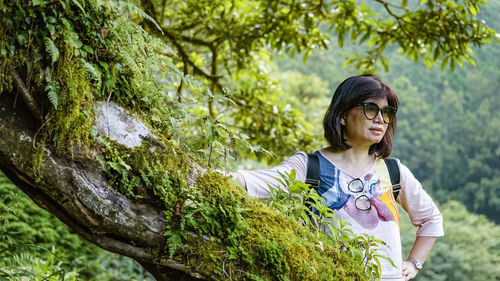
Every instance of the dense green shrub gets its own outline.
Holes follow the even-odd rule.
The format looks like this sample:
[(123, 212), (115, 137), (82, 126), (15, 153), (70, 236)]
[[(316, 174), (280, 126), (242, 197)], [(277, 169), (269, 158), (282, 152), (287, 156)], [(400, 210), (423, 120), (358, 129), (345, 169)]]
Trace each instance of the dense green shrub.
[(69, 228), (56, 218), (46, 211), (40, 208), (10, 181), (4, 174), (0, 172), (0, 276), (12, 280), (18, 280), (22, 277), (27, 278), (22, 280), (40, 280), (51, 275), (52, 280), (78, 280), (153, 280), (151, 276), (139, 265), (134, 261), (128, 258), (107, 252), (82, 239), (71, 232)]

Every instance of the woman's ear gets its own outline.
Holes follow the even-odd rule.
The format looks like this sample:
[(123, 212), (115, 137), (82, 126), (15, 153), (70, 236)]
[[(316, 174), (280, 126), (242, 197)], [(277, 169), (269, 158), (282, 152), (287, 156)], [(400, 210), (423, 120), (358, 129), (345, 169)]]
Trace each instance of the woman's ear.
[(344, 114), (343, 114), (340, 121), (341, 121), (341, 125), (346, 126), (346, 120), (345, 119), (346, 115)]

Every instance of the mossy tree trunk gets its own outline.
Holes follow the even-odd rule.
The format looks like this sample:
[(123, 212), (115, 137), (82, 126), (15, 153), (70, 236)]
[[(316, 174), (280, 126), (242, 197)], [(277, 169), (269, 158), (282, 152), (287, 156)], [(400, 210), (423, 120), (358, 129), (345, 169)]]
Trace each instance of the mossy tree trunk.
[[(286, 217), (249, 196), (219, 173), (208, 172), (188, 156), (183, 149), (160, 137), (155, 140), (146, 137), (132, 148), (126, 146), (123, 138), (112, 140), (120, 126), (99, 123), (112, 117), (103, 117), (97, 101), (92, 107), (96, 109), (95, 126), (99, 135), (89, 144), (73, 145), (71, 153), (61, 154), (50, 144), (44, 143), (38, 133), (41, 126), (28, 106), (21, 102), (14, 104), (15, 91), (0, 94), (0, 169), (40, 207), (52, 213), (82, 237), (106, 250), (130, 257), (136, 260), (159, 280), (369, 280), (378, 274), (371, 268), (367, 269), (368, 260), (363, 255), (363, 249), (370, 246), (360, 241), (349, 244), (338, 244), (325, 242), (298, 222)], [(129, 125), (133, 123), (125, 111), (111, 110), (113, 105), (104, 102), (107, 113), (119, 112), (118, 119)], [(126, 138), (140, 131), (128, 127)], [(127, 189), (133, 182), (137, 182), (132, 189)], [(112, 166), (120, 164), (127, 169)]]
[[(140, 170), (137, 166), (146, 166), (160, 160), (154, 155), (163, 154), (161, 165), (165, 165), (165, 172), (171, 175), (181, 171), (182, 181), (172, 180), (171, 192), (186, 193), (184, 197), (166, 193), (162, 195), (158, 187), (151, 189), (140, 183), (134, 190), (134, 196), (126, 196), (111, 184), (100, 159), (106, 156), (105, 143), (95, 142), (90, 147), (74, 146), (73, 152), (62, 156), (49, 145), (40, 143), (37, 134), (40, 127), (29, 108), (23, 103), (12, 104), (16, 93), (8, 92), (0, 95), (0, 169), (40, 207), (49, 211), (82, 237), (104, 249), (135, 259), (158, 280), (356, 280), (370, 280), (364, 269), (365, 259), (354, 260), (349, 252), (341, 255), (338, 248), (317, 243), (313, 235), (297, 222), (284, 217), (256, 200), (249, 197), (220, 174), (208, 172), (201, 176), (202, 168), (174, 146), (161, 149), (144, 141), (145, 150), (122, 148), (121, 157), (132, 153), (145, 161), (130, 169), (136, 172)], [(175, 198), (176, 202), (168, 202), (166, 198)]]
[(141, 264), (159, 280), (197, 280), (205, 275), (187, 269), (185, 264), (170, 258), (160, 250), (166, 245), (166, 239), (164, 235), (166, 222), (162, 211), (161, 204), (148, 189), (141, 189), (142, 199), (138, 200), (130, 199), (113, 189), (108, 183), (102, 171), (101, 165), (92, 155), (91, 151), (75, 151), (73, 157), (59, 157), (46, 145), (42, 155), (39, 171), (34, 171), (33, 156), (39, 152), (34, 148), (42, 146), (36, 139), (38, 127), (37, 122), (26, 105), (20, 102), (15, 105), (12, 103), (15, 93), (3, 93), (0, 97), (0, 169), (39, 206), (53, 214), (80, 236), (106, 250), (133, 258)]

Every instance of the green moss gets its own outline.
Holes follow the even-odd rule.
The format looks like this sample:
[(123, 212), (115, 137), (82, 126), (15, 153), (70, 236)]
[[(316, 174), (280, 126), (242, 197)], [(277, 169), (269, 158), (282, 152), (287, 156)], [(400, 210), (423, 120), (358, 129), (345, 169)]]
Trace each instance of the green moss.
[(63, 79), (62, 77), (71, 77), (71, 79), (66, 79), (62, 85), (59, 97), (59, 104), (57, 108), (52, 111), (48, 120), (47, 125), (46, 136), (51, 138), (55, 145), (57, 152), (61, 154), (69, 153), (73, 155), (75, 146), (82, 147), (87, 147), (91, 146), (91, 141), (92, 125), (95, 119), (93, 105), (94, 100), (92, 86), (87, 77), (87, 73), (80, 62), (66, 58), (59, 63), (57, 68), (56, 77), (60, 77), (59, 79)]
[(227, 262), (228, 253), (224, 246), (216, 242), (216, 238), (213, 237), (209, 240), (196, 236), (190, 236), (185, 242), (184, 250), (180, 256), (182, 256), (182, 261), (189, 267), (198, 271), (211, 273), (216, 276), (223, 276), (225, 269), (221, 267)]
[[(327, 244), (321, 246), (312, 234), (297, 222), (283, 216), (255, 199), (250, 198), (227, 178), (218, 173), (208, 172), (198, 179), (197, 187), (187, 186), (185, 180), (189, 170), (186, 156), (167, 139), (159, 140), (164, 149), (147, 142), (132, 150), (119, 144), (110, 142), (103, 151), (108, 157), (105, 162), (117, 163), (121, 161), (129, 167), (126, 172), (130, 180), (132, 174), (140, 175), (140, 181), (151, 189), (164, 203), (164, 212), (169, 225), (165, 233), (168, 239), (169, 255), (194, 269), (212, 274), (218, 278), (230, 280), (284, 280), (368, 280), (359, 266), (353, 266), (352, 257)], [(109, 174), (121, 174), (118, 170), (110, 169)], [(117, 188), (124, 182), (115, 181), (113, 185)], [(189, 235), (188, 231), (194, 231), (196, 236)]]
[(42, 175), (41, 174), (40, 169), (42, 168), (43, 164), (43, 159), (47, 154), (44, 148), (44, 144), (43, 142), (38, 145), (38, 146), (35, 151), (35, 153), (32, 160), (33, 171), (34, 177), (36, 182), (40, 181)]
[[(298, 223), (279, 214), (255, 199), (248, 198), (238, 187), (231, 183), (228, 179), (217, 173), (208, 172), (198, 180), (199, 204), (193, 209), (187, 208), (185, 216), (190, 217), (194, 214), (202, 214), (191, 222), (193, 228), (208, 231), (204, 234), (217, 235), (219, 244), (226, 245), (227, 250), (222, 252), (225, 259), (222, 278), (232, 280), (257, 280), (261, 279), (270, 280), (345, 280), (350, 278), (354, 280), (367, 280), (361, 270), (349, 271), (353, 266), (349, 261), (349, 255), (342, 256), (339, 249), (326, 245), (321, 248), (311, 233)], [(190, 259), (204, 259), (203, 255), (198, 257), (191, 256)], [(200, 225), (211, 225), (206, 229)], [(226, 273), (232, 271), (232, 276)], [(225, 232), (225, 228), (230, 230)], [(223, 258), (219, 256), (217, 260)]]
[[(152, 189), (155, 194), (164, 202), (164, 214), (169, 223), (165, 233), (168, 240), (168, 252), (170, 256), (199, 271), (212, 274), (217, 278), (231, 280), (297, 280), (370, 280), (364, 273), (363, 262), (354, 258), (351, 252), (342, 250), (324, 241), (320, 243), (314, 234), (297, 222), (278, 213), (258, 200), (251, 198), (227, 178), (217, 172), (208, 172), (199, 178), (196, 186), (187, 186), (186, 177), (189, 171), (188, 155), (165, 138), (159, 138), (156, 145), (149, 142), (143, 142), (141, 146), (131, 149), (114, 142), (104, 141), (105, 146), (102, 151), (106, 157), (103, 167), (107, 171), (112, 183), (120, 191), (125, 182), (112, 179), (123, 178), (124, 171), (128, 182), (139, 176), (141, 183)], [(194, 236), (188, 233), (193, 232)]]

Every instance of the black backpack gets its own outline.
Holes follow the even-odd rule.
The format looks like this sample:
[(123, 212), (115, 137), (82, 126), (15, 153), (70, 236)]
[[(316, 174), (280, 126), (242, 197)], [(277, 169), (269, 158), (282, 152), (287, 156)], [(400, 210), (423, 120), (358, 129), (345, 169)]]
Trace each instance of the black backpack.
[[(320, 168), (318, 155), (314, 153), (308, 153), (307, 172), (306, 179), (305, 183), (311, 185), (309, 186), (313, 188), (318, 189), (320, 185), (320, 178), (319, 176), (320, 172)], [(384, 160), (388, 170), (393, 190), (393, 194), (395, 201), (399, 194), (401, 188), (400, 181), (400, 173), (398, 165), (394, 158), (386, 158)]]

